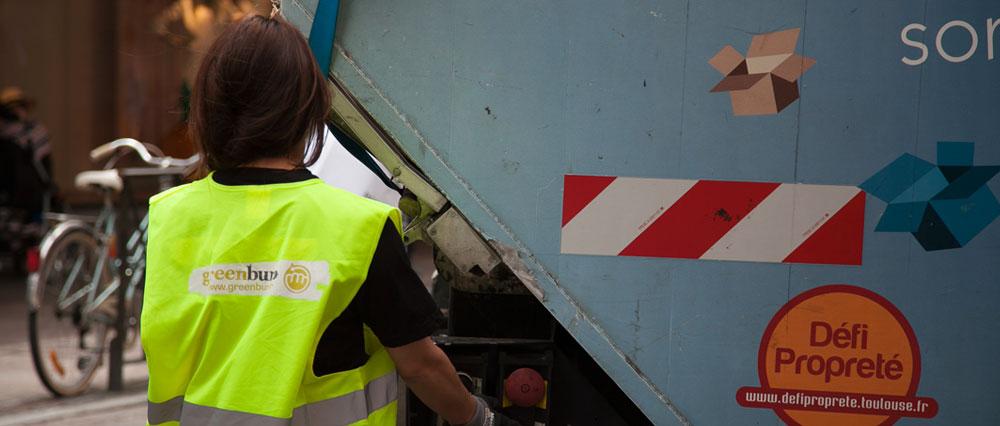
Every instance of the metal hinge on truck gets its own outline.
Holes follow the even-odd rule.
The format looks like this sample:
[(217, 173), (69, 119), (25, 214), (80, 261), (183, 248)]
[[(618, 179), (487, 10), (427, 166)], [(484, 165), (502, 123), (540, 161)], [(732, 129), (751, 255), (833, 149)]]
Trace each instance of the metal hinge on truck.
[(475, 275), (488, 274), (501, 262), (501, 258), (470, 224), (407, 158), (406, 154), (399, 150), (386, 133), (345, 89), (339, 82), (332, 78), (329, 83), (332, 95), (332, 127), (336, 127), (340, 136), (351, 137), (388, 169), (391, 181), (401, 190), (399, 209), (411, 219), (404, 231), (404, 240), (407, 244), (419, 240), (431, 240), (443, 254), (463, 272)]

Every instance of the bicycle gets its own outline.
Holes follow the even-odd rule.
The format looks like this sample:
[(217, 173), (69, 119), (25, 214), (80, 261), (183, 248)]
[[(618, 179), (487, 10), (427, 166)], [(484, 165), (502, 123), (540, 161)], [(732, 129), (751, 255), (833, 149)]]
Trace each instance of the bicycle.
[[(48, 214), (47, 219), (57, 222), (44, 236), (40, 245), (38, 269), (29, 273), (27, 285), (29, 316), (29, 335), (32, 358), (36, 371), (44, 386), (56, 397), (78, 395), (87, 389), (103, 359), (116, 321), (120, 321), (119, 300), (124, 300), (125, 346), (134, 347), (138, 339), (144, 273), (148, 217), (145, 210), (134, 204), (129, 177), (158, 177), (160, 192), (178, 184), (198, 158), (178, 159), (167, 157), (157, 148), (132, 139), (119, 139), (95, 148), (89, 155), (95, 162), (108, 159), (103, 169), (82, 172), (76, 176), (75, 185), (82, 189), (95, 189), (102, 194), (103, 205), (96, 216)], [(149, 167), (115, 169), (117, 162), (133, 152)], [(125, 234), (129, 236), (121, 242), (115, 236)], [(118, 295), (124, 282), (124, 298)]]

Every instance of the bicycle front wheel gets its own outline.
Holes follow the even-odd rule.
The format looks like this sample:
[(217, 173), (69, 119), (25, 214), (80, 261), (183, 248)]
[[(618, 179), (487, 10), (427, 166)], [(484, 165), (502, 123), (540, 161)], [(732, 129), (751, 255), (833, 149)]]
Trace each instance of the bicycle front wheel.
[(42, 253), (38, 272), (29, 277), (28, 295), (29, 303), (29, 334), (32, 357), (35, 368), (44, 386), (55, 396), (71, 396), (80, 394), (87, 389), (102, 361), (102, 357), (107, 341), (108, 327), (114, 308), (101, 297), (113, 283), (113, 275), (103, 247), (85, 225), (63, 224), (48, 234), (42, 244)]

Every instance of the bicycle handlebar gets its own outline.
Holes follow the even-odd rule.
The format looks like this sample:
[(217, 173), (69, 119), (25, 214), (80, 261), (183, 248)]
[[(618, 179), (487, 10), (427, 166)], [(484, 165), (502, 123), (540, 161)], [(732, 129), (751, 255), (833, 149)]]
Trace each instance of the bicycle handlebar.
[(96, 162), (108, 157), (121, 148), (127, 148), (137, 153), (144, 162), (150, 165), (162, 168), (173, 167), (188, 167), (195, 164), (201, 157), (197, 154), (185, 159), (179, 159), (167, 156), (161, 157), (157, 157), (152, 155), (144, 144), (132, 138), (121, 138), (99, 146), (90, 152), (90, 158)]

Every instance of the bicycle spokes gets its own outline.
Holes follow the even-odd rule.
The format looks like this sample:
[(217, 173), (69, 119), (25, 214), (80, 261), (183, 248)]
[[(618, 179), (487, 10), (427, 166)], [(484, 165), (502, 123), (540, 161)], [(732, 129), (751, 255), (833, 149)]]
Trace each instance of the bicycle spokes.
[(75, 395), (86, 389), (98, 366), (107, 343), (107, 329), (113, 315), (103, 311), (103, 305), (114, 291), (108, 288), (117, 284), (107, 266), (107, 255), (98, 248), (98, 244), (91, 234), (80, 230), (71, 230), (59, 235), (50, 245), (34, 282), (29, 287), (33, 303), (29, 318), (33, 359), (40, 377), (47, 388), (57, 395)]

